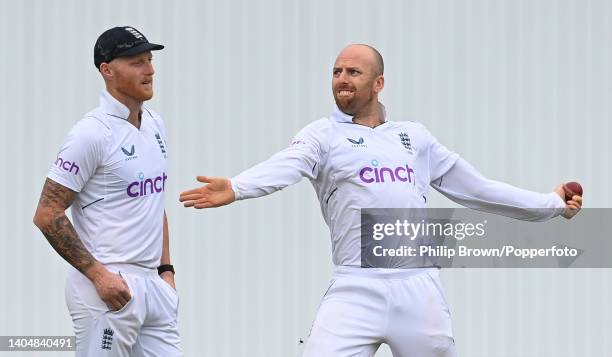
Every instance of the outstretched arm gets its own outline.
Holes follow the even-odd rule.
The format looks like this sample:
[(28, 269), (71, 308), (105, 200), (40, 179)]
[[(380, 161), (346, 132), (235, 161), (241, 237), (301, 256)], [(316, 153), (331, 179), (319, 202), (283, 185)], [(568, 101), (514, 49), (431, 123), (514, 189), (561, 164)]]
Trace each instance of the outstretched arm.
[(130, 291), (124, 280), (119, 276), (108, 271), (101, 263), (96, 260), (83, 244), (73, 226), (65, 214), (65, 210), (71, 205), (75, 197), (75, 192), (47, 178), (45, 182), (34, 218), (34, 223), (41, 231), (56, 252), (69, 263), (92, 281), (100, 297), (111, 310), (117, 310), (124, 306), (130, 299)]
[(581, 209), (582, 201), (581, 196), (574, 196), (570, 201), (564, 202), (565, 193), (561, 184), (554, 192), (546, 194), (534, 192), (514, 187), (508, 184), (488, 179), (483, 176), (473, 167), (463, 159), (458, 159), (448, 172), (430, 184), (438, 191), (455, 202), (469, 208), (502, 215), (518, 219), (530, 221), (544, 221), (559, 215), (569, 219), (573, 217)]
[(222, 177), (196, 176), (197, 181), (206, 185), (180, 193), (179, 201), (186, 207), (193, 207), (197, 209), (218, 207), (230, 204), (236, 200), (259, 197), (270, 194), (290, 185), (299, 182), (303, 176), (309, 176), (317, 162), (311, 164), (303, 157), (300, 151), (287, 149), (278, 153), (268, 160), (257, 165), (245, 171), (231, 179)]
[(222, 177), (197, 176), (197, 180), (206, 185), (181, 193), (179, 200), (184, 203), (184, 207), (193, 207), (199, 209), (217, 207), (229, 204), (237, 200), (260, 197), (275, 192), (298, 182), (304, 177), (314, 179), (318, 176), (318, 172), (326, 152), (321, 142), (321, 138), (325, 138), (330, 131), (330, 127), (324, 122), (319, 121), (307, 126), (295, 137), (290, 146), (274, 155), (269, 159), (239, 174), (231, 179)]

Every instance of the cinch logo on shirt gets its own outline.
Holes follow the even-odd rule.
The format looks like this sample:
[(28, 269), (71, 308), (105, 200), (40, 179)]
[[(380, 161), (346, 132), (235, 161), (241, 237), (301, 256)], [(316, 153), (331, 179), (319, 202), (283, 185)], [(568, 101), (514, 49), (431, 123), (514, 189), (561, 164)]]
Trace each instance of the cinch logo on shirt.
[(165, 189), (165, 183), (168, 176), (163, 172), (162, 176), (158, 176), (154, 178), (150, 178), (144, 179), (144, 174), (139, 181), (135, 181), (129, 184), (127, 188), (127, 193), (129, 197), (139, 197), (163, 192)]
[(395, 181), (414, 183), (414, 170), (407, 165), (394, 168), (384, 167), (378, 167), (379, 165), (378, 160), (372, 160), (372, 167), (368, 166), (362, 168), (359, 172), (359, 177), (363, 183), (378, 183), (391, 182), (397, 182)]
[(74, 174), (77, 175), (79, 171), (79, 167), (76, 163), (65, 160), (63, 158), (59, 157), (58, 157), (55, 162), (54, 164), (58, 167), (64, 170)]

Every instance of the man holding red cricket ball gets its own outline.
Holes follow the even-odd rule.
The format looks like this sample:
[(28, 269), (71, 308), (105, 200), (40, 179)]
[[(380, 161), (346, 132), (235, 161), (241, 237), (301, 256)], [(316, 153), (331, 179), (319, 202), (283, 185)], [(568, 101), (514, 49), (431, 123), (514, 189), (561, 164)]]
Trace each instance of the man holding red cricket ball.
[(561, 190), (558, 189), (554, 190), (562, 196), (564, 193), (564, 198), (566, 202), (569, 207), (562, 215), (566, 218), (570, 218), (574, 216), (579, 210), (581, 208), (583, 191), (582, 186), (577, 182), (568, 182), (562, 186)]
[(430, 187), (465, 207), (528, 221), (545, 221), (560, 215), (568, 219), (576, 215), (582, 207), (582, 187), (576, 182), (561, 184), (553, 192), (545, 193), (532, 192), (486, 178), (466, 161), (440, 144), (422, 124), (408, 121), (391, 121), (378, 97), (384, 86), (384, 63), (380, 53), (369, 45), (349, 45), (338, 56), (332, 70), (332, 86), (336, 107), (331, 114), (310, 124), (300, 131), (288, 147), (270, 158), (232, 178), (200, 176), (196, 179), (206, 185), (181, 193), (180, 200), (185, 206), (198, 209), (220, 207), (241, 200), (264, 196), (296, 183), (304, 177), (310, 179), (319, 199), (322, 213), (330, 229), (334, 272), (328, 289), (323, 298), (305, 346), (304, 357), (373, 357), (381, 344), (387, 343), (395, 357), (457, 357), (449, 312), (437, 268), (428, 266), (404, 269), (361, 266), (361, 208), (393, 208), (418, 209), (425, 208)]

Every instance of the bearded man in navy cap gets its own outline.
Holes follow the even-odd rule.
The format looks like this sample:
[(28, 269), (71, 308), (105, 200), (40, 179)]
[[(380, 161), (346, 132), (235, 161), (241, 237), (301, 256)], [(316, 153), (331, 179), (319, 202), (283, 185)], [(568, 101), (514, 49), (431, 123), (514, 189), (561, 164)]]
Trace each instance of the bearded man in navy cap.
[[(72, 266), (67, 277), (66, 300), (75, 328), (77, 356), (154, 356), (173, 357), (182, 355), (177, 324), (178, 298), (175, 288), (173, 267), (170, 261), (168, 223), (164, 208), (164, 193), (168, 177), (168, 150), (164, 123), (161, 117), (142, 104), (153, 97), (153, 78), (152, 51), (164, 49), (162, 45), (150, 43), (142, 33), (130, 26), (108, 29), (97, 39), (94, 49), (94, 63), (105, 81), (106, 88), (101, 93), (100, 106), (89, 112), (73, 126), (50, 169), (43, 188), (34, 221), (54, 249)], [(72, 211), (72, 222), (67, 218), (65, 211), (70, 206)]]

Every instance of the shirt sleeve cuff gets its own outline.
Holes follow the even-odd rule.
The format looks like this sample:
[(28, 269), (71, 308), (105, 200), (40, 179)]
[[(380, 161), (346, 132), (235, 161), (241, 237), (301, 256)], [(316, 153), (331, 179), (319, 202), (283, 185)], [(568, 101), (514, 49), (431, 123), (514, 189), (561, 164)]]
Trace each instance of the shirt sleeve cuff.
[(551, 199), (553, 202), (553, 207), (555, 211), (554, 217), (555, 217), (561, 214), (565, 209), (566, 204), (560, 196), (555, 192), (552, 192), (548, 195), (551, 195)]
[(236, 201), (244, 199), (240, 192), (236, 178), (235, 177), (230, 179), (232, 189), (235, 195), (235, 199)]
[(48, 173), (47, 178), (48, 178), (57, 183), (75, 192), (79, 193), (81, 190), (81, 188), (77, 186), (68, 180), (65, 179), (61, 176), (55, 174), (55, 173), (52, 172)]

